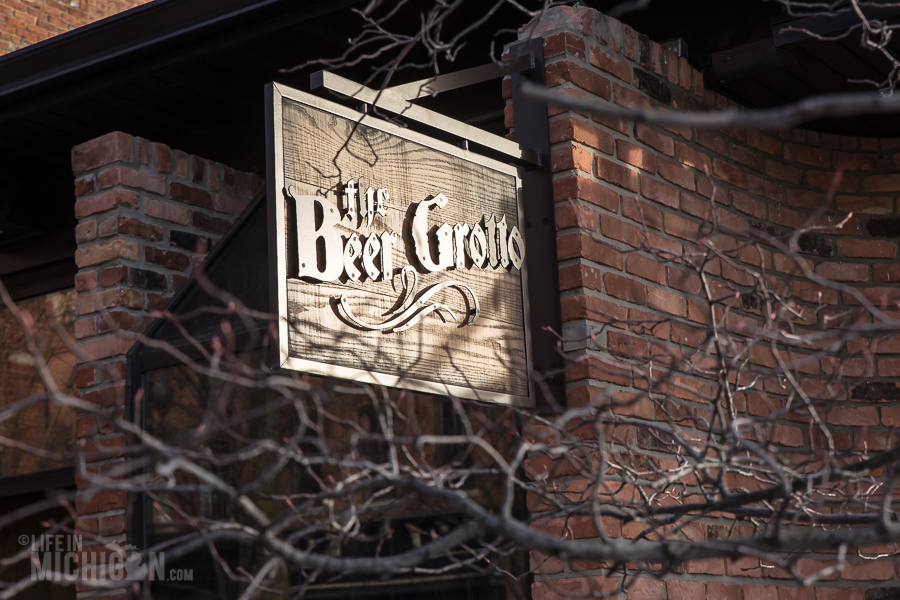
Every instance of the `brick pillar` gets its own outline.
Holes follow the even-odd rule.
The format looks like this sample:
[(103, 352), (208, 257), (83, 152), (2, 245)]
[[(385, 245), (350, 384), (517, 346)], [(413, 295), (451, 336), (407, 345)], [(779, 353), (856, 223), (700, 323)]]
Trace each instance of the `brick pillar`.
[[(669, 356), (696, 349), (704, 340), (709, 308), (700, 297), (701, 279), (679, 261), (664, 261), (650, 247), (678, 256), (695, 248), (702, 225), (714, 216), (731, 231), (715, 240), (723, 248), (734, 248), (732, 262), (710, 261), (706, 272), (717, 297), (752, 290), (753, 279), (738, 267), (742, 264), (762, 269), (800, 303), (825, 303), (825, 314), (843, 314), (860, 306), (856, 298), (810, 282), (790, 257), (767, 248), (760, 252), (742, 246), (752, 226), (776, 236), (789, 235), (812, 217), (817, 225), (834, 225), (854, 213), (839, 230), (802, 235), (799, 244), (807, 265), (823, 278), (850, 283), (873, 302), (895, 312), (900, 293), (898, 265), (900, 140), (838, 136), (795, 128), (765, 132), (733, 129), (707, 130), (627, 123), (550, 106), (549, 117), (563, 334), (574, 366), (567, 373), (567, 406), (580, 407), (601, 392), (611, 391), (615, 398), (639, 400), (612, 408), (616, 414), (649, 421), (666, 418), (666, 412), (646, 393), (647, 381), (631, 369), (654, 357), (657, 367)], [(522, 32), (543, 37), (547, 86), (559, 94), (629, 107), (680, 111), (737, 108), (736, 103), (704, 87), (702, 74), (646, 36), (589, 8), (553, 7)], [(847, 567), (814, 590), (794, 588), (783, 571), (755, 558), (714, 557), (690, 563), (663, 581), (639, 578), (627, 597), (670, 598), (811, 597), (874, 598), (900, 593), (895, 558), (864, 560), (848, 557)], [(827, 393), (834, 401), (824, 412), (838, 449), (877, 452), (897, 444), (890, 428), (900, 422), (900, 345), (896, 334), (880, 341), (857, 340), (839, 378)], [(537, 569), (532, 595), (547, 600), (614, 589), (617, 580), (602, 579), (590, 568), (533, 555), (532, 566)], [(785, 453), (817, 445), (808, 426), (810, 415), (797, 408), (769, 428), (765, 435)], [(784, 404), (784, 389), (771, 377), (733, 400), (740, 416), (774, 415)], [(811, 361), (808, 349), (795, 352), (802, 389), (812, 397), (823, 394), (836, 367), (829, 359)], [(649, 460), (670, 460), (672, 449), (648, 435), (625, 429), (606, 439), (625, 453), (645, 453)], [(535, 457), (526, 464), (538, 479), (581, 494), (586, 482), (567, 476), (566, 461)], [(592, 519), (546, 519), (533, 525), (549, 532), (588, 538), (597, 536)], [(709, 402), (682, 389), (672, 405), (700, 416), (710, 414)], [(602, 518), (609, 537), (634, 538), (644, 526)], [(694, 540), (714, 539), (728, 528), (711, 524), (685, 528), (684, 535)], [(733, 328), (738, 318), (758, 323), (759, 309), (750, 302), (731, 305)], [(696, 373), (677, 374), (676, 383), (699, 392), (711, 384)], [(777, 363), (769, 350), (758, 344), (751, 351), (750, 364), (773, 367)], [(753, 491), (759, 483), (732, 473), (728, 485)], [(657, 325), (604, 327), (605, 322), (624, 320), (661, 321)], [(529, 509), (535, 514), (550, 508), (529, 495)], [(826, 194), (839, 169), (842, 173), (833, 197)], [(740, 524), (730, 535), (752, 535), (751, 528)], [(507, 105), (506, 124), (516, 125), (511, 105)], [(810, 565), (823, 565), (826, 556), (806, 559)], [(798, 325), (815, 328), (815, 321)]]
[[(175, 292), (189, 279), (193, 262), (203, 259), (195, 252), (210, 246), (223, 235), (264, 183), (259, 177), (120, 132), (114, 132), (75, 147), (72, 152), (76, 200), (75, 204), (77, 249), (76, 308), (77, 369), (74, 381), (81, 397), (113, 415), (124, 416), (125, 353), (134, 342), (122, 332), (141, 332), (152, 320), (151, 311), (162, 309)], [(90, 548), (90, 535), (101, 534), (106, 540), (124, 543), (126, 534), (126, 494), (92, 487), (82, 472), (78, 474), (77, 528), (85, 534), (85, 556), (99, 547)], [(122, 461), (125, 437), (93, 415), (81, 414), (76, 421), (76, 438), (87, 463), (88, 476), (112, 463)]]

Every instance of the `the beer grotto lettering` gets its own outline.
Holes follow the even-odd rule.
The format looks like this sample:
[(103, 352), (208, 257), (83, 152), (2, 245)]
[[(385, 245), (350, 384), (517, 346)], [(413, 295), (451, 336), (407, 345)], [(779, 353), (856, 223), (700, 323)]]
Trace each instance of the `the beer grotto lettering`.
[[(353, 229), (371, 225), (376, 216), (384, 217), (390, 196), (387, 189), (364, 188), (363, 178), (349, 180), (342, 187), (342, 216), (331, 201), (320, 196), (299, 194), (290, 186), (288, 193), (296, 203), (298, 254), (298, 276), (316, 282), (333, 282), (344, 274), (352, 281), (363, 281), (367, 275), (372, 281), (393, 279), (392, 250), (398, 239), (398, 233), (391, 231), (361, 235), (353, 232), (346, 239), (336, 227), (340, 225)], [(433, 237), (428, 235), (428, 215), (431, 210), (444, 208), (450, 200), (441, 192), (416, 204), (409, 226), (409, 237), (413, 242), (415, 255), (421, 267), (430, 272), (457, 269), (521, 269), (524, 258), (524, 241), (517, 226), (508, 227), (505, 214), (498, 219), (492, 214), (473, 224), (440, 224)], [(416, 296), (417, 270), (408, 265), (401, 268), (400, 279), (405, 296), (399, 307), (384, 316), (384, 321), (377, 324), (367, 323), (352, 312), (347, 295), (340, 296), (339, 305), (345, 318), (364, 330), (398, 332), (412, 328), (430, 313), (443, 314), (464, 327), (477, 321), (479, 313), (478, 298), (469, 286), (453, 279), (433, 285)], [(449, 306), (430, 301), (437, 293), (452, 287), (461, 293), (470, 307), (469, 314), (461, 321)]]

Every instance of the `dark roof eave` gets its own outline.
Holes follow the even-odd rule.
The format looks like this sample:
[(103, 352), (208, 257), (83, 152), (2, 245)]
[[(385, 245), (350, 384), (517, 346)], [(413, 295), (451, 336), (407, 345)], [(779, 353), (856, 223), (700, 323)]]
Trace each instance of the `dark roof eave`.
[[(233, 32), (235, 40), (259, 33), (259, 25), (265, 23), (272, 27), (284, 26), (300, 20), (342, 8), (352, 2), (304, 2), (299, 12), (297, 0), (157, 0), (45, 40), (0, 57), (0, 120), (37, 108), (33, 103), (20, 105), (40, 93), (45, 101), (53, 101), (45, 95), (61, 91), (75, 81), (75, 87), (83, 84), (82, 76), (116, 68), (132, 67), (143, 58), (159, 56), (199, 41)], [(296, 19), (276, 18), (287, 13), (296, 13)]]

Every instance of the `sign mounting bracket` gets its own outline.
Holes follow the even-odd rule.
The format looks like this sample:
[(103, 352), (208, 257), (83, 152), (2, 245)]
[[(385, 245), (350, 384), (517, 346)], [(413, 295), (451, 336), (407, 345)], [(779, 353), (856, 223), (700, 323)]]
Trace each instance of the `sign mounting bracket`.
[(479, 145), (504, 155), (521, 165), (542, 167), (548, 158), (545, 153), (532, 147), (514, 142), (504, 137), (489, 133), (426, 108), (412, 104), (413, 100), (501, 77), (535, 69), (535, 57), (533, 51), (527, 51), (511, 59), (391, 87), (379, 91), (327, 71), (319, 71), (311, 75), (311, 89), (326, 89), (452, 134), (461, 138), (467, 143)]

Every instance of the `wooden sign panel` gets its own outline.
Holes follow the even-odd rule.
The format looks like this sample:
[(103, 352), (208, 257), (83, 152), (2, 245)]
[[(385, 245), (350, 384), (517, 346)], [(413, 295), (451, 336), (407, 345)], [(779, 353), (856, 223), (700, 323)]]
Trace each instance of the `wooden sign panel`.
[(272, 293), (278, 304), (281, 367), (319, 374), (462, 397), (529, 405), (533, 401), (524, 242), (519, 177), (515, 168), (299, 91), (272, 84), (269, 89), (268, 191), (270, 211), (271, 253), (275, 276)]

